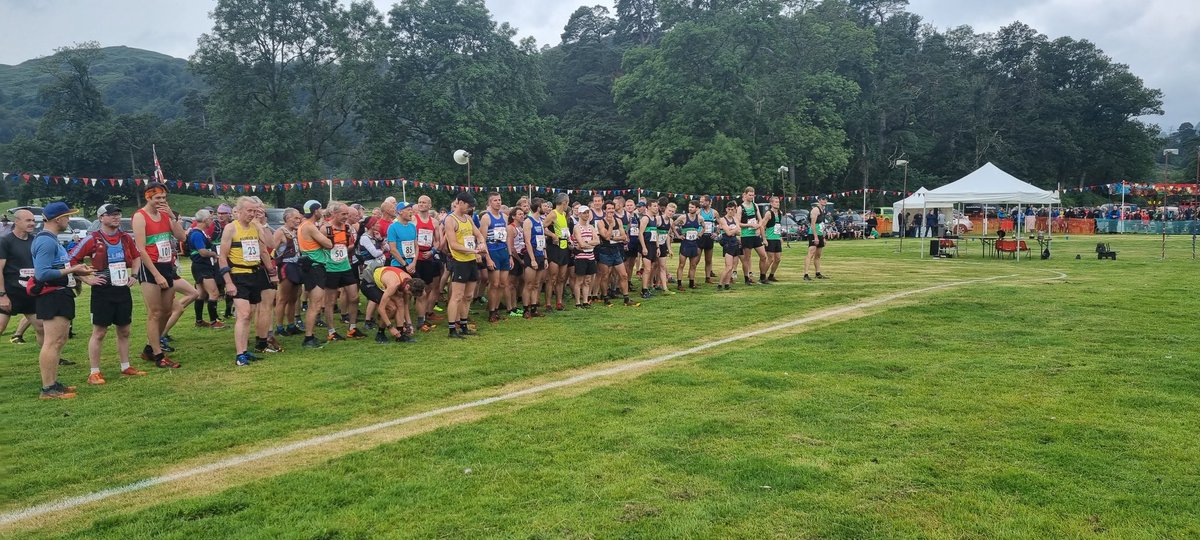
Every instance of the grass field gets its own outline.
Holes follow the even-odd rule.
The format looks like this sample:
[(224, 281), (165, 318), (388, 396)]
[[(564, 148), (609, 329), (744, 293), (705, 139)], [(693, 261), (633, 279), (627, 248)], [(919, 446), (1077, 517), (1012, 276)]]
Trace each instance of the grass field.
[[(481, 336), (451, 350), (441, 327), (408, 346), (353, 342), (301, 353), (297, 337), (284, 340), (290, 350), (247, 368), (233, 368), (232, 332), (192, 329), (190, 310), (174, 333), (184, 368), (120, 380), (108, 346), (106, 387), (86, 387), (85, 339), (71, 340), (66, 354), (81, 365), (62, 369), (63, 382), (82, 386), (75, 401), (38, 402), (34, 346), (1, 346), (0, 395), (6, 420), (0, 431), (0, 513), (109, 488), (274, 446), (491, 396), (622, 362), (649, 358), (866, 300), (878, 303), (609, 377), (421, 420), (3, 526), (4, 536), (85, 538), (668, 537), (892, 538), (897, 537), (1184, 537), (1200, 535), (1200, 465), (1194, 411), (1200, 408), (1200, 374), (1193, 339), (1198, 335), (1190, 238), (1169, 238), (1167, 261), (1160, 260), (1157, 237), (1103, 237), (1121, 252), (1117, 262), (1095, 260), (1093, 236), (1057, 242), (1054, 259), (1017, 262), (981, 259), (976, 246), (956, 260), (920, 260), (915, 241), (896, 254), (896, 241), (836, 242), (827, 250), (829, 282), (799, 282), (800, 250), (786, 251), (783, 284), (655, 298), (639, 308), (608, 308), (481, 326)], [(958, 285), (890, 299), (886, 296), (948, 283)], [(86, 322), (86, 292), (78, 310)]]

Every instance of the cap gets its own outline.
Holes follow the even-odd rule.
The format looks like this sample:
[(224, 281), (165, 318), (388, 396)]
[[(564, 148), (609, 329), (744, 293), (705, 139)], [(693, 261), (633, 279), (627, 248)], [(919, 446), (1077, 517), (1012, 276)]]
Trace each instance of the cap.
[(232, 209), (230, 205), (223, 203), (217, 207), (217, 213), (231, 213)]
[(77, 210), (72, 209), (64, 202), (59, 201), (57, 202), (53, 202), (46, 206), (43, 211), (43, 217), (47, 220), (52, 220), (65, 215), (73, 215), (77, 214)]
[(109, 203), (101, 205), (97, 211), (97, 217), (102, 217), (106, 215), (115, 214), (119, 214), (123, 212), (120, 207), (114, 204)]
[(647, 205), (645, 201), (638, 201), (636, 205), (638, 207), (646, 207)]
[(589, 206), (580, 204), (575, 211), (579, 214), (583, 214), (591, 211), (590, 207)]
[(303, 212), (306, 217), (311, 217), (315, 212), (323, 207), (319, 201), (315, 200), (310, 200), (305, 202), (303, 206)]
[(414, 205), (411, 204), (403, 201), (399, 201), (401, 202), (396, 202), (396, 204), (395, 208), (397, 212), (405, 209)]

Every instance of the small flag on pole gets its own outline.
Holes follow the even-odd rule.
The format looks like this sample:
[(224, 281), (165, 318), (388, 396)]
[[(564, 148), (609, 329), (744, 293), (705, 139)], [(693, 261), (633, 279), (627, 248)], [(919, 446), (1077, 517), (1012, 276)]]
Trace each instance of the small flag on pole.
[(155, 145), (152, 145), (152, 150), (155, 170), (154, 174), (157, 181), (161, 182), (165, 182), (165, 176), (162, 170), (161, 165), (157, 156), (156, 149)]

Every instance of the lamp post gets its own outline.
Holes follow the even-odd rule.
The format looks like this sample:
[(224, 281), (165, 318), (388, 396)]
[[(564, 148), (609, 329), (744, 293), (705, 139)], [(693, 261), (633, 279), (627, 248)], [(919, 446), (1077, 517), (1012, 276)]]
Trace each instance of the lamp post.
[[(1166, 206), (1168, 190), (1164, 189), (1160, 204), (1162, 215), (1162, 229), (1161, 258), (1165, 260), (1165, 248), (1168, 211)], [(1170, 183), (1169, 174), (1169, 155), (1179, 155), (1179, 148), (1168, 148), (1163, 150), (1164, 162), (1164, 183)]]
[(453, 153), (453, 158), (456, 163), (460, 165), (465, 165), (467, 168), (467, 180), (468, 188), (471, 188), (471, 171), (470, 162), (471, 154), (461, 148)]
[[(895, 228), (895, 224), (903, 218), (905, 214), (905, 204), (907, 197), (907, 174), (909, 162), (908, 160), (901, 159), (894, 162), (895, 166), (902, 166), (904, 169), (901, 208), (901, 216), (893, 216), (893, 228)], [(902, 254), (903, 244), (903, 239), (905, 235), (905, 231), (901, 228), (900, 233), (900, 239), (899, 250)]]
[(777, 171), (780, 177), (780, 185), (781, 195), (786, 195), (785, 182), (785, 176), (789, 169), (786, 165), (778, 167)]

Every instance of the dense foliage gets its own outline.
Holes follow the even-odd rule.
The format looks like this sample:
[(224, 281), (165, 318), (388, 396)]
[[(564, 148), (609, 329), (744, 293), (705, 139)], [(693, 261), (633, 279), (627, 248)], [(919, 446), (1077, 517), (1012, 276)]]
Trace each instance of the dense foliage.
[[(1045, 188), (1153, 178), (1165, 144), (1182, 149), (1171, 165), (1183, 165), (1184, 178), (1194, 178), (1198, 138), (1190, 123), (1165, 140), (1137, 117), (1161, 112), (1161, 95), (1085, 39), (1049, 38), (1019, 21), (984, 35), (964, 26), (941, 32), (906, 10), (906, 0), (616, 0), (614, 9), (581, 6), (570, 18), (557, 46), (537, 48), (531, 39), (515, 41), (516, 29), (493, 20), (482, 0), (401, 0), (384, 15), (366, 0), (345, 5), (335, 0), (219, 0), (186, 73), (176, 59), (147, 62), (145, 51), (82, 44), (30, 65), (0, 67), (0, 143), (0, 162), (7, 169), (105, 177), (148, 173), (150, 143), (156, 143), (169, 176), (195, 180), (286, 182), (336, 175), (363, 178), (405, 177), (464, 184), (466, 171), (449, 160), (457, 147), (471, 151), (473, 181), (487, 185), (532, 182), (569, 187), (645, 186), (666, 191), (730, 193), (752, 184), (764, 192), (805, 193), (901, 187), (895, 160), (908, 159), (910, 184), (933, 187), (990, 161)], [(13, 82), (16, 67), (37, 75)]]

